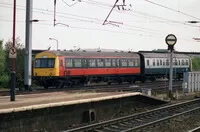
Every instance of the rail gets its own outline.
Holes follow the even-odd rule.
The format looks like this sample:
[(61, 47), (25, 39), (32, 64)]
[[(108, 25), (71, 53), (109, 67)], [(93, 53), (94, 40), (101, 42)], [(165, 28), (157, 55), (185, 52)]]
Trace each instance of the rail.
[(158, 108), (144, 112), (138, 113), (140, 114), (135, 114), (107, 121), (97, 123), (84, 126), (77, 128), (70, 129), (63, 132), (79, 132), (86, 131), (103, 132), (112, 131), (127, 132), (139, 129), (143, 129), (145, 127), (161, 122), (186, 114), (191, 113), (195, 111), (200, 111), (200, 106), (199, 108), (200, 100), (200, 99), (194, 99), (194, 100), (183, 102), (166, 106), (159, 108)]
[(197, 127), (193, 129), (188, 131), (189, 132), (199, 132), (200, 130), (200, 126), (198, 127)]
[[(68, 88), (58, 89), (53, 88), (47, 89), (37, 89), (32, 91), (26, 92), (28, 91), (22, 91), (16, 90), (16, 95), (23, 94), (32, 94), (52, 92), (64, 91), (71, 92), (91, 92), (89, 91), (95, 92), (93, 91), (100, 92), (104, 92), (121, 91), (127, 91), (140, 92), (143, 90), (141, 89), (149, 88), (153, 90), (159, 91), (163, 90), (167, 90), (168, 88), (168, 83), (166, 82), (158, 82), (154, 83), (149, 83), (129, 84), (125, 84), (115, 85), (117, 84), (109, 85), (93, 85), (81, 87)], [(173, 90), (180, 89), (182, 85), (180, 82), (175, 82), (173, 86)], [(9, 90), (2, 90), (4, 91), (0, 91), (0, 96), (8, 96), (9, 94)]]

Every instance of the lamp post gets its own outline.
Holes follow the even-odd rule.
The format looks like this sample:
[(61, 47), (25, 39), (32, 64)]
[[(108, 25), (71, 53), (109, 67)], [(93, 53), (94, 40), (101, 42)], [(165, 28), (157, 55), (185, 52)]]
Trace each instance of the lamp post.
[(54, 38), (49, 38), (49, 40), (55, 40), (57, 45), (57, 51), (58, 49), (58, 40)]
[(171, 100), (172, 98), (172, 90), (173, 76), (173, 57), (174, 45), (176, 44), (177, 40), (176, 36), (172, 34), (171, 34), (167, 35), (167, 36), (165, 40), (168, 46), (168, 50), (170, 51), (170, 68), (169, 77), (170, 75), (169, 80), (169, 91), (168, 95)]

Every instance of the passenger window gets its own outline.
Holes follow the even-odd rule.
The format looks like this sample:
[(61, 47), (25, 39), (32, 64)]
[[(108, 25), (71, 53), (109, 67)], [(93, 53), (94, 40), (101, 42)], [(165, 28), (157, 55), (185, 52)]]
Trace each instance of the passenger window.
[(114, 59), (112, 59), (112, 66), (115, 67), (116, 67), (116, 60)]
[(165, 66), (165, 61), (163, 61), (163, 66)]
[(162, 60), (160, 60), (160, 65), (162, 65)]
[(157, 66), (159, 66), (159, 60), (157, 60)]
[(166, 65), (169, 66), (169, 60), (167, 58), (166, 63)]
[(189, 65), (189, 63), (187, 59), (186, 61), (186, 65)]
[(65, 61), (65, 67), (69, 67), (67, 68), (73, 67), (73, 63), (72, 59), (70, 59), (66, 58)]
[(155, 58), (153, 61), (153, 66), (155, 66)]
[(147, 66), (149, 66), (149, 60), (147, 60)]
[(105, 67), (111, 67), (111, 59), (105, 59)]
[(184, 60), (182, 60), (181, 65), (185, 65)]
[(127, 60), (125, 59), (120, 59), (121, 66), (123, 67), (127, 67)]
[(97, 66), (100, 67), (104, 67), (104, 59), (97, 59)]
[(176, 58), (175, 61), (175, 65), (178, 65), (178, 62)]
[(139, 63), (139, 59), (135, 59), (135, 65), (136, 67), (140, 65)]
[(74, 59), (74, 67), (82, 67), (82, 63), (81, 59)]
[(129, 59), (128, 62), (128, 66), (130, 67), (134, 67), (134, 60), (133, 59)]
[(179, 65), (181, 65), (180, 59), (178, 62), (179, 62)]
[(96, 67), (96, 64), (95, 59), (89, 59), (88, 63), (89, 61), (89, 67)]

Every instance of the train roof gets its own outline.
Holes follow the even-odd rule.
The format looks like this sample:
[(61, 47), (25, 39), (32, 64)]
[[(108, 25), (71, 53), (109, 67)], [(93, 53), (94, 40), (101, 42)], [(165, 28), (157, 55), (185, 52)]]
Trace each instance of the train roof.
[[(162, 52), (158, 53), (156, 53), (150, 52), (152, 53), (148, 52), (138, 52), (141, 54), (146, 58), (165, 58), (170, 56), (170, 53), (168, 52), (162, 53), (164, 52), (160, 53)], [(189, 58), (189, 56), (185, 54), (180, 54), (174, 53), (173, 57), (174, 56), (176, 58)]]
[(109, 56), (114, 57), (132, 57), (139, 58), (139, 54), (135, 52), (120, 52), (116, 51), (118, 52), (112, 51), (114, 52), (108, 51), (57, 51), (53, 50), (51, 51), (44, 51), (46, 52), (50, 52), (58, 56), (82, 56), (89, 57), (87, 56), (102, 57), (111, 57)]

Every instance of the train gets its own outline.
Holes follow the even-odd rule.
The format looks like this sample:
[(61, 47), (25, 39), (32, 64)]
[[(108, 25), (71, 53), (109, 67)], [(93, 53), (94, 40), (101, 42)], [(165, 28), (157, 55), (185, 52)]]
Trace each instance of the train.
[[(34, 79), (38, 81), (39, 85), (43, 86), (44, 88), (48, 88), (53, 86), (63, 88), (64, 86), (68, 86), (72, 87), (76, 85), (82, 85), (90, 83), (106, 82), (109, 86), (112, 83), (119, 83), (128, 82), (131, 84), (137, 81), (145, 82), (146, 80), (154, 81), (159, 78), (169, 78), (169, 70), (170, 66), (169, 61), (169, 53), (153, 53), (138, 51), (140, 52), (136, 52), (106, 51), (85, 51), (87, 50), (79, 51), (72, 51), (74, 50), (66, 51), (55, 51), (44, 51), (40, 53), (36, 54), (34, 66), (33, 71), (33, 75)], [(178, 54), (174, 53), (173, 62), (173, 70), (175, 79), (179, 79), (183, 78), (183, 73), (191, 71), (191, 60), (189, 56), (182, 54)]]

